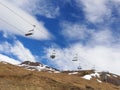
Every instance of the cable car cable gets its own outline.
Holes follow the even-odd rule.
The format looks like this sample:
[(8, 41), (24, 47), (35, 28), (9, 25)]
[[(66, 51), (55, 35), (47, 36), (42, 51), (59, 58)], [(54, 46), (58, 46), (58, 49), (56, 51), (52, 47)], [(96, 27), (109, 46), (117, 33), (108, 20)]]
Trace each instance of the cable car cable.
[[(20, 15), (13, 10), (11, 9), (6, 5), (0, 2), (0, 4), (6, 8), (19, 17), (27, 23), (33, 26), (34, 28), (34, 24), (31, 23)], [(35, 24), (35, 28), (37, 28), (37, 29), (35, 30), (39, 30), (41, 32), (43, 31), (36, 27), (36, 26)]]
[(26, 33), (24, 32), (20, 29), (16, 27), (16, 26), (9, 23), (3, 19), (0, 18), (1, 21), (4, 22), (10, 26), (11, 26), (19, 31), (23, 33)]
[(5, 7), (9, 10), (16, 15), (29, 24), (33, 26), (34, 25), (29, 22), (24, 18), (14, 11), (4, 4), (0, 2), (1, 5)]

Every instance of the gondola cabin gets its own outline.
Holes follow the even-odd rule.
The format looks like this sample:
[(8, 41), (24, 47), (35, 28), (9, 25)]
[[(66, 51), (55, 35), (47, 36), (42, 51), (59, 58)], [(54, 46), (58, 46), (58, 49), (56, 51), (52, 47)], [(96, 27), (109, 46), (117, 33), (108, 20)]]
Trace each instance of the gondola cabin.
[(35, 25), (33, 25), (33, 29), (28, 31), (29, 32), (25, 34), (25, 36), (29, 36), (33, 35), (35, 27), (37, 26)]
[(56, 55), (55, 50), (53, 50), (52, 54), (50, 56), (51, 59), (54, 59), (56, 57), (55, 53)]
[(73, 57), (72, 61), (78, 61), (78, 58), (76, 53), (76, 56)]
[(33, 33), (26, 33), (25, 36), (29, 36), (34, 34)]
[(55, 55), (51, 55), (50, 58), (54, 59), (55, 57)]
[(72, 61), (77, 61), (77, 59), (73, 59)]
[(78, 70), (82, 69), (81, 66), (78, 66)]

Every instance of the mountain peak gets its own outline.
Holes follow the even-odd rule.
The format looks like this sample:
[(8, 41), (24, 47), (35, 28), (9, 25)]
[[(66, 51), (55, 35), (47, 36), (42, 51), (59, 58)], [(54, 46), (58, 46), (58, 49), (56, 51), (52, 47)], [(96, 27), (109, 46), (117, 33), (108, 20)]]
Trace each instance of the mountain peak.
[(23, 67), (29, 70), (36, 71), (45, 71), (58, 73), (60, 71), (56, 69), (43, 64), (39, 62), (33, 62), (29, 61), (25, 61), (23, 62), (19, 65), (19, 66)]
[(31, 66), (37, 66), (44, 65), (39, 62), (33, 62), (29, 61), (25, 61), (23, 62), (19, 65), (23, 65), (23, 64)]

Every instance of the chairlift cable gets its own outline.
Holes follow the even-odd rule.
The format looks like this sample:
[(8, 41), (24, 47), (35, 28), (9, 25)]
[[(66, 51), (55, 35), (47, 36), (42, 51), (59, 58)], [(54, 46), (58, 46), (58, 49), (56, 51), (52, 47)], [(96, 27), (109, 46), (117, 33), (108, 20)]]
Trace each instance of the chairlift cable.
[[(4, 22), (10, 26), (13, 26), (11, 27), (15, 28), (21, 32), (24, 33), (24, 32), (15, 26), (2, 19), (0, 17), (0, 20)], [(25, 56), (27, 60), (29, 60), (28, 55), (24, 52), (25, 53), (24, 56)], [(21, 50), (23, 50), (22, 47)]]
[(41, 32), (43, 31), (41, 30), (40, 29), (35, 26), (37, 25), (35, 25), (31, 23), (23, 17), (10, 8), (6, 5), (0, 2), (0, 4), (9, 10), (17, 16), (19, 17), (27, 23), (33, 26), (35, 28), (33, 29), (38, 28), (36, 30), (39, 30)]
[(9, 10), (16, 15), (29, 24), (33, 26), (34, 25), (29, 22), (24, 18), (14, 11), (4, 4), (0, 2), (0, 4)]
[(12, 26), (12, 27), (17, 29), (19, 31), (23, 33), (26, 33), (24, 32), (20, 29), (16, 27), (16, 26), (9, 23), (3, 19), (0, 18), (1, 21), (4, 22), (10, 26)]

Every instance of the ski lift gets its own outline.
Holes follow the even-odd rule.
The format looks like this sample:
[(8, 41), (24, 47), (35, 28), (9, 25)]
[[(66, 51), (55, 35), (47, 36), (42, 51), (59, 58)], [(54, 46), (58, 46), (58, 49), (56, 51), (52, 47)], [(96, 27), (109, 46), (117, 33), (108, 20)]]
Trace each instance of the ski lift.
[(81, 66), (78, 66), (78, 70), (81, 70), (82, 69)]
[(82, 68), (79, 62), (79, 65), (77, 69), (79, 70), (83, 69)]
[(77, 54), (73, 57), (72, 61), (77, 61), (78, 59)]
[(50, 56), (51, 59), (53, 59), (57, 56), (54, 55), (56, 54), (54, 49), (52, 53)]
[(93, 65), (92, 70), (95, 71), (95, 65)]
[(28, 33), (25, 34), (25, 36), (28, 36), (33, 35), (34, 30), (36, 26), (37, 25), (33, 25), (33, 29), (29, 30)]

